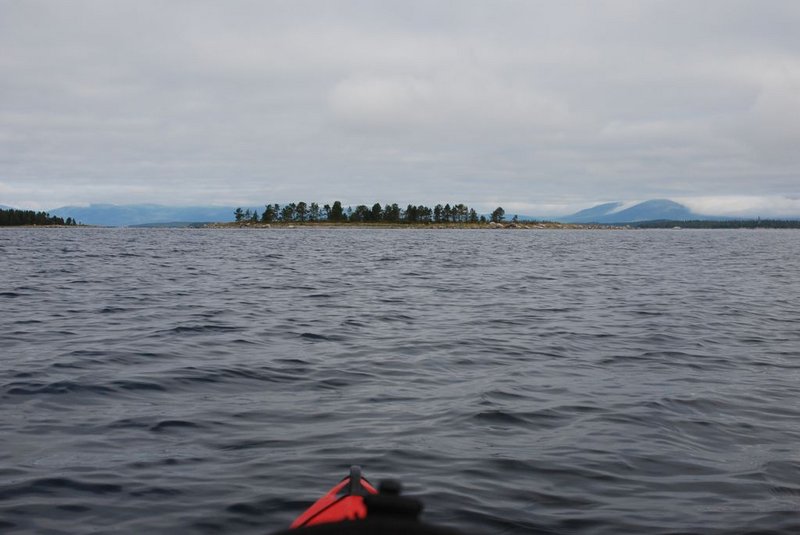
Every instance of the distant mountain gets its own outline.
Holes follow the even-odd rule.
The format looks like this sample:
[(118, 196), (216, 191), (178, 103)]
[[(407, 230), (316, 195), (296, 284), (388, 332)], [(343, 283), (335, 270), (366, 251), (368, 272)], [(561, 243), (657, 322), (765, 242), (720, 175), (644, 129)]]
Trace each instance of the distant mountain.
[(602, 204), (586, 209), (582, 210), (571, 215), (560, 218), (559, 219), (566, 222), (577, 223), (597, 222), (599, 218), (601, 218), (612, 212), (624, 204), (620, 202), (611, 202)]
[(234, 220), (234, 207), (204, 206), (193, 206), (181, 207), (150, 204), (124, 205), (100, 204), (93, 204), (85, 207), (77, 206), (66, 206), (50, 210), (49, 214), (64, 217), (71, 217), (83, 224), (103, 226), (128, 226), (161, 223), (225, 222)]
[(559, 221), (570, 223), (602, 223), (607, 224), (659, 220), (693, 220), (726, 219), (721, 217), (711, 217), (694, 213), (684, 205), (667, 199), (656, 199), (645, 201), (623, 209), (624, 203), (618, 202), (605, 203), (570, 215), (559, 218)]

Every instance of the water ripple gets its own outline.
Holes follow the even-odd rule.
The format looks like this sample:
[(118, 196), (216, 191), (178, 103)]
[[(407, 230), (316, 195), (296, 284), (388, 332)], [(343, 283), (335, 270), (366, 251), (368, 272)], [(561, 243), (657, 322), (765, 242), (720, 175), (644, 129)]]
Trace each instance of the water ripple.
[(800, 463), (796, 454), (800, 436), (800, 272), (793, 267), (800, 252), (796, 231), (497, 232), (353, 230), (248, 231), (95, 229), (17, 229), (0, 232), (4, 278), (0, 322), (0, 532), (18, 533), (88, 533), (197, 532), (262, 533), (281, 528), (356, 462), (373, 478), (395, 477), (426, 502), (426, 518), (478, 533), (537, 534), (800, 532)]

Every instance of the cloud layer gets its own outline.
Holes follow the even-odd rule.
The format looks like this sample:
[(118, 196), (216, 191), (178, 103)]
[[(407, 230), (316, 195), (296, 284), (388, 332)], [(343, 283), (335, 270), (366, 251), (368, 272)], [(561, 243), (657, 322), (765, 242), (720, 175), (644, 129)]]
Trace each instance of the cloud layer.
[(563, 212), (598, 201), (661, 197), (688, 199), (727, 211), (756, 209), (776, 213), (795, 208), (800, 191), (800, 36), (800, 3), (788, 1), (445, 2), (306, 2), (302, 1), (170, 2), (132, 1), (0, 2), (0, 203), (43, 207), (82, 202), (255, 203), (301, 199), (418, 202), (456, 201), (486, 207), (500, 203), (543, 214)]

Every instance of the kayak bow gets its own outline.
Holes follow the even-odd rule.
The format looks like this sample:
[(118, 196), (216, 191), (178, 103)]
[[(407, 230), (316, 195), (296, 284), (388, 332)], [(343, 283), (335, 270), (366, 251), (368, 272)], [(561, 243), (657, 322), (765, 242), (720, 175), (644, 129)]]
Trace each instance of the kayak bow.
[(350, 474), (304, 512), (293, 522), (288, 530), (279, 532), (274, 535), (365, 535), (464, 535), (454, 529), (422, 523), (418, 518), (423, 508), (422, 504), (419, 500), (401, 495), (401, 484), (393, 480), (382, 480), (378, 489), (362, 476), (360, 467), (354, 465), (350, 470)]
[(377, 490), (363, 477), (359, 466), (351, 466), (349, 475), (347, 476), (297, 518), (290, 526), (293, 529), (327, 523), (361, 519), (366, 518), (367, 512), (364, 497), (370, 494), (377, 494)]

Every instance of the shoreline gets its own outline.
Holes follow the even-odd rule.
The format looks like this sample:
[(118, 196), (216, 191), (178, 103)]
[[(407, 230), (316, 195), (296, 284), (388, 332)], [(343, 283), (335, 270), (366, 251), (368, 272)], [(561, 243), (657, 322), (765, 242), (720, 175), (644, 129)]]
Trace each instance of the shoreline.
[(252, 222), (242, 223), (231, 222), (233, 223), (211, 223), (201, 227), (191, 227), (195, 228), (232, 229), (294, 229), (305, 228), (328, 229), (394, 229), (398, 230), (407, 229), (418, 230), (422, 229), (431, 230), (585, 230), (631, 230), (631, 226), (584, 224), (566, 224), (550, 222), (536, 222), (470, 223), (411, 223), (407, 224), (379, 223), (347, 223), (313, 222), (273, 223), (269, 224)]
[(630, 226), (543, 223), (469, 224), (416, 224), (352, 223), (296, 223), (202, 223), (141, 225), (119, 226), (85, 225), (68, 226), (64, 225), (16, 225), (0, 226), (0, 229), (132, 229), (140, 230), (157, 229), (183, 229), (198, 230), (207, 229), (226, 230), (249, 229), (255, 230), (306, 229), (378, 229), (401, 230), (632, 230)]
[(7, 229), (129, 229), (137, 230), (166, 229), (200, 230), (204, 229), (223, 230), (249, 229), (254, 230), (336, 229), (345, 230), (349, 229), (398, 230), (585, 230), (608, 231), (641, 230), (783, 230), (800, 229), (800, 222), (789, 225), (772, 225), (767, 221), (762, 221), (760, 225), (724, 226), (697, 226), (690, 224), (670, 224), (663, 226), (644, 226), (637, 224), (619, 224), (615, 225), (599, 224), (545, 222), (463, 223), (375, 223), (357, 222), (335, 223), (325, 221), (317, 222), (267, 223), (251, 222), (183, 222), (122, 226), (84, 225), (8, 225), (0, 226), (0, 231)]

